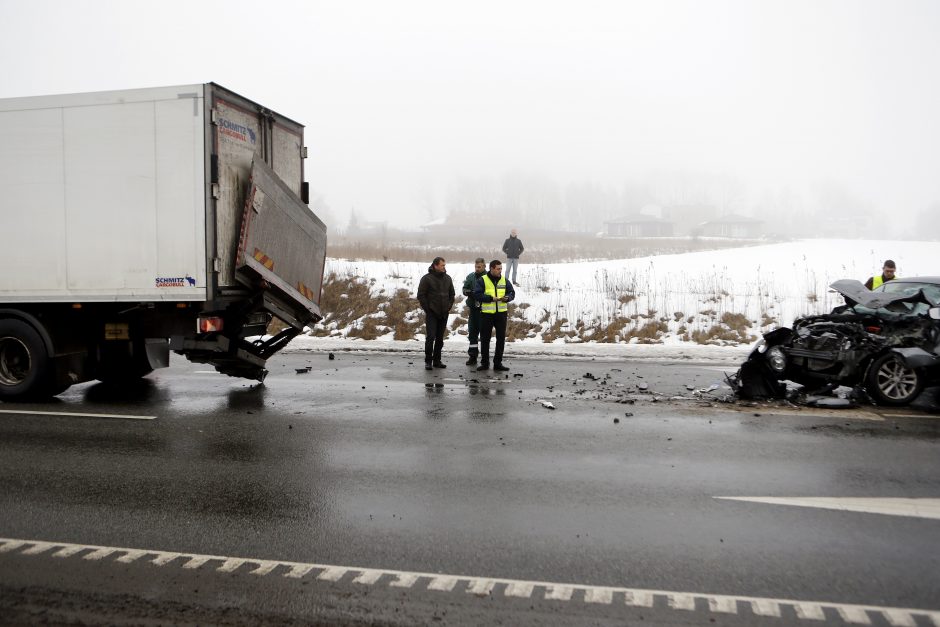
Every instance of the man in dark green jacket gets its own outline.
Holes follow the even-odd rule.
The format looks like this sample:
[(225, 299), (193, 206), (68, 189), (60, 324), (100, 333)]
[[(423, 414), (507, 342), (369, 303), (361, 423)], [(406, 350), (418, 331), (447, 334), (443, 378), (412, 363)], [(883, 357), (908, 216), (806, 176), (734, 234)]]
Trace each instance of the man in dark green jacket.
[(479, 349), (478, 344), (480, 325), (480, 303), (475, 300), (473, 294), (477, 281), (486, 273), (486, 261), (482, 258), (477, 258), (475, 262), (475, 270), (466, 276), (462, 291), (467, 301), (467, 306), (469, 311), (468, 318), (469, 359), (467, 360), (466, 365), (476, 365), (479, 354)]

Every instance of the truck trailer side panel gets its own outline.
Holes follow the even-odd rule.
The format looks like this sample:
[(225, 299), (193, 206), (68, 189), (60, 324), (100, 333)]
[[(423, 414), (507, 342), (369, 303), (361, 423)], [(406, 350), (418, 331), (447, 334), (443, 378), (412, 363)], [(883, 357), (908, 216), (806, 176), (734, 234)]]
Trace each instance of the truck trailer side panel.
[(0, 188), (6, 197), (0, 219), (3, 249), (16, 260), (14, 272), (0, 274), (0, 302), (193, 301), (206, 301), (204, 110), (194, 100), (201, 95), (201, 85), (177, 91), (139, 90), (101, 94), (93, 101), (63, 97), (15, 99), (0, 110), (0, 134), (20, 139), (0, 143)]

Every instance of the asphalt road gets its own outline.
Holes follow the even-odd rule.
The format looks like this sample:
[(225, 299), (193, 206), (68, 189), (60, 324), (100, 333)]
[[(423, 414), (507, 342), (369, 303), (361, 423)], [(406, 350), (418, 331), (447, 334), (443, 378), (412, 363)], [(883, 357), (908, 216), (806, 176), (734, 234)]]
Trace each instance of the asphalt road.
[(938, 499), (940, 493), (940, 427), (933, 390), (917, 408), (889, 412), (870, 407), (831, 411), (722, 403), (722, 368), (692, 363), (513, 360), (507, 377), (483, 376), (451, 358), (449, 369), (425, 372), (421, 359), (406, 355), (293, 353), (275, 357), (264, 385), (228, 378), (180, 360), (128, 390), (85, 384), (46, 404), (0, 404), (0, 617), (3, 623), (142, 624), (690, 624), (767, 625), (832, 623), (940, 625), (940, 519), (721, 499), (715, 497), (797, 497)]

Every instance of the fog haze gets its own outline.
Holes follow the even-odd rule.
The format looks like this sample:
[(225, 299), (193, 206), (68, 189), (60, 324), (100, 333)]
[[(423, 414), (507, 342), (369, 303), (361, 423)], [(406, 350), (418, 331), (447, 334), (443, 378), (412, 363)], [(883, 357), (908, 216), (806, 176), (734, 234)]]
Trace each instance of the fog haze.
[(590, 189), (607, 196), (605, 217), (636, 212), (647, 202), (711, 203), (721, 211), (759, 217), (808, 207), (822, 212), (833, 197), (841, 213), (891, 217), (890, 230), (906, 235), (902, 222), (923, 220), (940, 201), (940, 37), (940, 3), (932, 1), (678, 2), (327, 2), (188, 2), (0, 0), (0, 18), (7, 27), (0, 45), (0, 98), (214, 81), (306, 124), (307, 180), (331, 210), (332, 226), (343, 227), (354, 209), (356, 217), (410, 228), (445, 216), (459, 204), (471, 207), (466, 189), (493, 186), (505, 189), (507, 178), (555, 190), (562, 204), (578, 189)]

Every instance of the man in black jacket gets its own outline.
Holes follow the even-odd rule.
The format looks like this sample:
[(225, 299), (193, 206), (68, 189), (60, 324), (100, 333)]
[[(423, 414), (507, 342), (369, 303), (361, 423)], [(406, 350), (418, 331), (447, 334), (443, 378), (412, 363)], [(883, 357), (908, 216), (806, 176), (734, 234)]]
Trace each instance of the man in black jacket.
[(511, 282), (516, 285), (517, 279), (517, 271), (519, 258), (524, 251), (524, 247), (520, 239), (518, 238), (516, 229), (512, 229), (509, 238), (506, 239), (501, 250), (507, 255), (507, 262), (505, 270), (506, 279), (509, 279), (511, 273)]
[(432, 367), (441, 368), (446, 368), (441, 359), (444, 335), (449, 313), (455, 301), (455, 291), (451, 278), (446, 272), (446, 260), (441, 257), (436, 257), (428, 269), (428, 273), (420, 280), (417, 294), (417, 298), (426, 316), (425, 368), (430, 371)]

